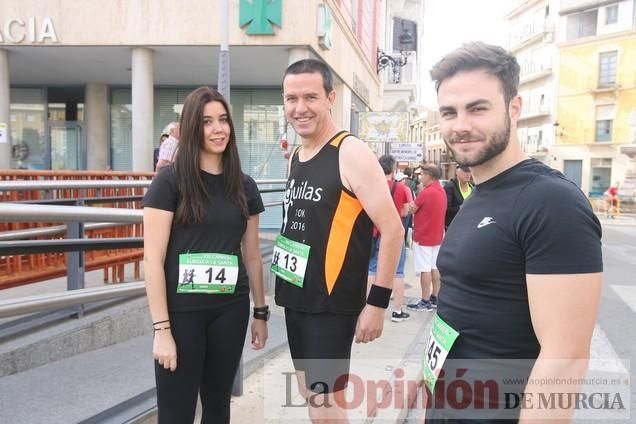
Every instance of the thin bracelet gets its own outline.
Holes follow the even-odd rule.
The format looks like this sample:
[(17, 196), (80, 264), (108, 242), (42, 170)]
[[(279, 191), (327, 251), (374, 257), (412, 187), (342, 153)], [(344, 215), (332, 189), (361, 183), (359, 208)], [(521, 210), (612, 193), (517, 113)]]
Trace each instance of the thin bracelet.
[(153, 326), (158, 324), (165, 323), (171, 321), (168, 319), (166, 320), (154, 322), (152, 324)]
[(160, 328), (154, 328), (154, 330), (155, 332), (164, 330), (168, 330), (172, 328), (170, 327), (164, 327)]

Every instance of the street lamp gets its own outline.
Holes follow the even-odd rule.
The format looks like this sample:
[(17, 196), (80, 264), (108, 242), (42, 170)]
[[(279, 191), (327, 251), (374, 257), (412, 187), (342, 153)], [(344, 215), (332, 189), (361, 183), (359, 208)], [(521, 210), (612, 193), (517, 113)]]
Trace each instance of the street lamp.
[(399, 57), (395, 57), (386, 53), (378, 47), (377, 52), (377, 73), (388, 67), (391, 67), (393, 73), (392, 78), (392, 82), (399, 85), (401, 78), (401, 68), (407, 64), (410, 52), (403, 48), (413, 42), (413, 36), (406, 28), (402, 28), (402, 32), (399, 36), (399, 43), (402, 47)]

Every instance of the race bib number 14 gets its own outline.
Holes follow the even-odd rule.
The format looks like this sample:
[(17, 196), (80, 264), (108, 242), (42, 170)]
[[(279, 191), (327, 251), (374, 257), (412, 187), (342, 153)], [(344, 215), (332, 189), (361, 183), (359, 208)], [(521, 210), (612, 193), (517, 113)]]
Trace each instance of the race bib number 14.
[(177, 288), (177, 293), (204, 294), (233, 294), (235, 290), (237, 282), (239, 269), (237, 256), (217, 253), (188, 253), (179, 255), (179, 272), (180, 278)]
[(272, 257), (272, 263), (270, 269), (273, 273), (282, 279), (301, 288), (303, 287), (305, 274), (310, 248), (310, 246), (289, 239), (279, 234), (276, 239)]

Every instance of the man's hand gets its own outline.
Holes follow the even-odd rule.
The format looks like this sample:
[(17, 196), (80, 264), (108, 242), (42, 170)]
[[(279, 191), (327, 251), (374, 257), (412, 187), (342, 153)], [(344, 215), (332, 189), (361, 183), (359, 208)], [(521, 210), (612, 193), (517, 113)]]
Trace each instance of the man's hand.
[(383, 331), (384, 319), (384, 314), (385, 310), (382, 308), (367, 304), (361, 312), (357, 322), (355, 336), (355, 343), (365, 343), (370, 342), (380, 337)]
[(265, 346), (268, 336), (268, 330), (266, 321), (262, 320), (254, 319), (251, 326), (251, 339), (252, 349), (257, 350), (261, 349)]

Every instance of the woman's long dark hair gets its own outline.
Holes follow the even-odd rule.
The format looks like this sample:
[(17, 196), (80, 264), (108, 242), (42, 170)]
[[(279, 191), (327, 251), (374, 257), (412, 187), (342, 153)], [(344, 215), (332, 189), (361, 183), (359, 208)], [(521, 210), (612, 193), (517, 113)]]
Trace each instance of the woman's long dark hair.
[(200, 171), (200, 158), (204, 134), (203, 127), (203, 112), (205, 105), (211, 102), (218, 102), (223, 105), (228, 116), (229, 125), (231, 130), (228, 143), (222, 155), (225, 193), (231, 202), (239, 208), (244, 217), (249, 217), (245, 190), (243, 182), (244, 176), (241, 168), (233, 122), (226, 101), (218, 91), (205, 86), (195, 89), (185, 100), (180, 120), (180, 137), (175, 162), (175, 171), (180, 200), (175, 216), (175, 222), (180, 225), (202, 223), (205, 216), (206, 203), (210, 199)]

